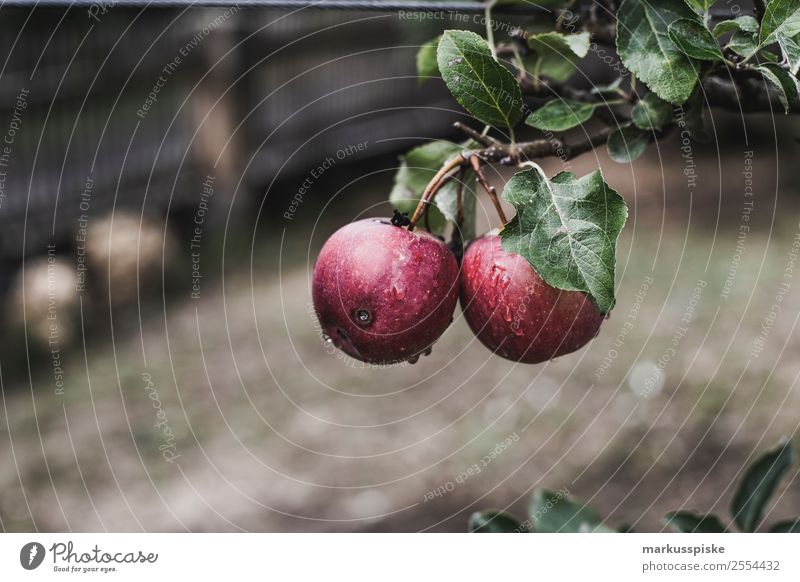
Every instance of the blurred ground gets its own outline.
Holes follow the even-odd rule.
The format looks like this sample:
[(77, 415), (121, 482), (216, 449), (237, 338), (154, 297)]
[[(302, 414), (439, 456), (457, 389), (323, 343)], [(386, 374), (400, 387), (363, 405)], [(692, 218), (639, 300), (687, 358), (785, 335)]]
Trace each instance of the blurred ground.
[[(392, 178), (387, 172), (351, 185), (328, 205), (309, 203), (297, 221), (261, 224), (252, 250), (247, 229), (227, 244), (223, 277), (205, 279), (200, 299), (190, 300), (186, 293), (144, 314), (140, 331), (135, 310), (115, 317), (114, 334), (106, 325), (64, 355), (65, 395), (56, 396), (47, 358), (31, 355), (31, 373), (4, 373), (0, 447), (0, 525), (7, 531), (54, 530), (463, 531), (470, 511), (495, 506), (523, 515), (532, 487), (567, 488), (571, 494), (592, 504), (611, 524), (626, 523), (645, 531), (661, 529), (660, 515), (681, 507), (726, 513), (734, 481), (745, 464), (783, 435), (795, 435), (800, 417), (799, 361), (800, 275), (789, 260), (800, 217), (794, 144), (780, 150), (761, 144), (751, 158), (756, 203), (744, 223), (745, 148), (691, 154), (698, 185), (689, 188), (679, 142), (673, 137), (630, 167), (599, 158), (606, 178), (629, 201), (630, 217), (618, 250), (618, 305), (597, 339), (581, 351), (545, 365), (519, 366), (493, 356), (477, 342), (459, 316), (428, 357), (414, 365), (372, 370), (329, 351), (320, 338), (310, 305), (309, 274), (315, 253), (328, 234), (358, 214), (379, 215)], [(800, 489), (796, 472), (787, 479), (772, 517), (790, 517), (800, 512)], [(572, 172), (586, 173), (599, 161), (591, 153), (571, 163)], [(782, 283), (789, 283), (778, 318), (768, 317)], [(766, 328), (765, 349), (754, 356), (754, 342)], [(208, 257), (209, 272), (223, 269), (219, 257)], [(751, 230), (738, 239), (742, 224)]]

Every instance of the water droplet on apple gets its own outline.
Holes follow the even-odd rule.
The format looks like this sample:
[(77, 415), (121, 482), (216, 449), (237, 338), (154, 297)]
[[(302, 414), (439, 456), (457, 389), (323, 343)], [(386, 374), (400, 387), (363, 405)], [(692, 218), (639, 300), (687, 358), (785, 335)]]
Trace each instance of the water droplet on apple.
[(397, 287), (398, 286), (393, 286), (392, 289), (394, 296), (398, 301), (402, 301), (405, 297), (406, 293), (405, 289)]
[(496, 287), (503, 277), (502, 272), (506, 270), (497, 265), (494, 265), (491, 270), (491, 277), (492, 287)]

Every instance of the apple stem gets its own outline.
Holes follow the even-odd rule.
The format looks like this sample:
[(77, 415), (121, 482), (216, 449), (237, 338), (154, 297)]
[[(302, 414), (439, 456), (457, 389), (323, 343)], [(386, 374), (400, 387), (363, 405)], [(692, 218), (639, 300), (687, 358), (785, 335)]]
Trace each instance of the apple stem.
[(461, 168), (467, 163), (467, 158), (461, 153), (450, 160), (446, 162), (427, 185), (411, 218), (408, 228), (409, 231), (413, 231), (417, 223), (425, 210), (427, 205), (431, 203), (439, 189), (450, 179), (453, 177), (452, 171)]
[(464, 169), (463, 167), (459, 170), (459, 174), (457, 186), (457, 201), (456, 224), (459, 231), (462, 229), (464, 219), (463, 208), (463, 187)]
[(481, 159), (476, 155), (472, 155), (470, 158), (470, 162), (473, 170), (476, 174), (477, 180), (489, 196), (493, 204), (501, 222), (501, 228), (505, 226), (508, 221), (494, 187), (489, 184), (487, 179), (481, 168)]
[(430, 204), (425, 204), (423, 212), (423, 217), (424, 221), (425, 229), (430, 232), (431, 230), (430, 222), (429, 218), (430, 214)]

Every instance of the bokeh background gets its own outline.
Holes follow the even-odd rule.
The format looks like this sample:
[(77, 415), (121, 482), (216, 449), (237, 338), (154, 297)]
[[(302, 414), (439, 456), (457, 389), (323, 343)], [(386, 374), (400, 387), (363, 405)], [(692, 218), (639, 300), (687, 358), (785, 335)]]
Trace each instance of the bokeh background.
[[(745, 466), (782, 436), (795, 436), (800, 420), (800, 299), (798, 121), (792, 116), (711, 111), (707, 121), (713, 137), (707, 145), (672, 134), (631, 165), (614, 164), (602, 149), (568, 162), (542, 161), (549, 174), (568, 169), (582, 175), (598, 167), (627, 201), (631, 214), (618, 248), (617, 307), (595, 340), (578, 352), (538, 366), (517, 365), (494, 356), (475, 340), (457, 309), (455, 321), (428, 356), (415, 365), (371, 368), (333, 351), (321, 338), (310, 300), (310, 274), (317, 251), (331, 233), (354, 218), (389, 215), (388, 196), (401, 152), (431, 139), (458, 140), (453, 121), (471, 122), (437, 79), (421, 85), (414, 73), (418, 47), (448, 27), (481, 29), (474, 13), (423, 18), (377, 11), (214, 9), (130, 9), (109, 4), (69, 9), (0, 7), (0, 215), (0, 385), (0, 529), (8, 531), (464, 531), (471, 511), (498, 506), (522, 516), (533, 488), (564, 489), (593, 506), (611, 524), (629, 523), (638, 531), (659, 531), (665, 511), (683, 508), (724, 513)], [(769, 518), (788, 518), (800, 512), (798, 477), (795, 471), (782, 484)], [(614, 77), (608, 64), (594, 52), (577, 76), (584, 86)], [(478, 199), (482, 231), (496, 226), (490, 204)], [(510, 174), (498, 171), (490, 176), (499, 189)], [(524, 16), (497, 16), (502, 22), (525, 23)]]

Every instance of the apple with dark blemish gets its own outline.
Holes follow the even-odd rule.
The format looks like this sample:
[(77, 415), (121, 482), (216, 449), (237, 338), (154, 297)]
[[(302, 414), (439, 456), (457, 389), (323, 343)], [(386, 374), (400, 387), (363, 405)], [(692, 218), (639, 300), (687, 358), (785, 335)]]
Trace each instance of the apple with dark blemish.
[(483, 344), (498, 355), (513, 361), (525, 363), (539, 363), (578, 350), (596, 336), (604, 318), (587, 296), (582, 292), (560, 290), (549, 285), (539, 276), (527, 260), (518, 254), (506, 252), (502, 247), (500, 236), (488, 235), (474, 241), (466, 251), (462, 262), (460, 300), (465, 317), (471, 329)]
[(412, 231), (382, 219), (371, 218), (354, 222), (336, 231), (325, 243), (315, 264), (312, 286), (313, 303), (324, 334), (348, 355), (365, 362), (383, 364), (405, 361), (415, 362), (421, 354), (430, 352), (432, 344), (441, 336), (451, 321), (458, 298), (459, 268), (453, 253), (437, 238), (426, 232)]

